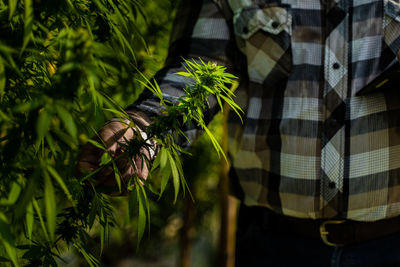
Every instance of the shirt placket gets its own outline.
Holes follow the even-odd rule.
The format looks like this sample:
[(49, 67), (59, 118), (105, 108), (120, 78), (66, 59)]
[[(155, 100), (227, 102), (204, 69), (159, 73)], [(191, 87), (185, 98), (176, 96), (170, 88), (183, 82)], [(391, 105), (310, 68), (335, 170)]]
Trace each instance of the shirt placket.
[(322, 209), (322, 216), (327, 217), (336, 216), (340, 211), (341, 199), (344, 187), (345, 145), (346, 127), (345, 129), (346, 107), (346, 101), (348, 89), (349, 63), (349, 41), (350, 37), (349, 26), (350, 20), (348, 10), (347, 1), (338, 1), (332, 0), (325, 4), (325, 29), (324, 60), (323, 64), (324, 72), (324, 85), (321, 96), (324, 117), (323, 115), (321, 142), (322, 146), (321, 151), (321, 169), (320, 206)]

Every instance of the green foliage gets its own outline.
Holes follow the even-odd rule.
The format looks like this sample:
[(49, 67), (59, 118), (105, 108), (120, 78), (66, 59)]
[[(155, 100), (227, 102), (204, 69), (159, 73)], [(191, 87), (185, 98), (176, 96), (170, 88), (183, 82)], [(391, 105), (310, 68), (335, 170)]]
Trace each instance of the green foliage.
[[(98, 266), (100, 256), (89, 249), (95, 243), (89, 233), (94, 228), (100, 229), (100, 255), (108, 239), (109, 229), (116, 225), (113, 215), (115, 211), (108, 196), (100, 192), (90, 181), (103, 167), (112, 165), (119, 191), (131, 191), (129, 198), (129, 213), (131, 220), (137, 222), (138, 236), (139, 241), (150, 223), (150, 207), (147, 191), (161, 195), (172, 179), (175, 202), (180, 190), (187, 188), (179, 155), (185, 152), (175, 142), (176, 135), (185, 136), (181, 130), (183, 123), (191, 121), (196, 124), (210, 136), (217, 151), (224, 155), (215, 139), (204, 123), (201, 112), (210, 93), (231, 104), (232, 108), (238, 110), (232, 100), (232, 95), (225, 86), (233, 77), (225, 73), (223, 68), (215, 65), (187, 62), (188, 73), (181, 74), (196, 79), (197, 85), (185, 88), (186, 96), (180, 99), (180, 105), (172, 106), (164, 101), (156, 84), (149, 88), (166, 104), (164, 117), (154, 118), (154, 123), (147, 129), (150, 138), (156, 139), (161, 148), (152, 169), (161, 175), (160, 184), (156, 178), (145, 181), (139, 177), (133, 177), (127, 185), (123, 184), (116, 164), (117, 159), (104, 152), (99, 168), (79, 179), (75, 175), (75, 163), (81, 145), (88, 141), (105, 151), (104, 145), (93, 140), (89, 140), (110, 116), (128, 117), (121, 107), (129, 103), (119, 101), (126, 95), (127, 102), (142, 90), (138, 71), (143, 64), (143, 55), (135, 53), (145, 49), (144, 42), (138, 31), (136, 19), (140, 13), (139, 3), (135, 0), (0, 0), (0, 245), (0, 261), (16, 266), (56, 266), (61, 250), (67, 247), (74, 247), (90, 266)], [(124, 153), (118, 157), (144, 157), (138, 148), (147, 146), (146, 140), (135, 139), (128, 142)], [(183, 114), (182, 123), (176, 119)], [(143, 158), (146, 164), (150, 163), (149, 159)]]
[(95, 224), (104, 229), (105, 236), (110, 225), (113, 225), (112, 208), (106, 196), (96, 192), (94, 188), (78, 181), (74, 176), (74, 167), (80, 146), (102, 125), (112, 112), (125, 113), (109, 96), (118, 91), (133, 94), (140, 92), (135, 75), (137, 69), (135, 50), (139, 50), (143, 43), (136, 27), (135, 19), (138, 14), (139, 3), (135, 0), (97, 0), (93, 1), (79, 0), (0, 0), (0, 183), (0, 256), (14, 265), (29, 264), (33, 266), (54, 264), (58, 249), (68, 244), (74, 246), (88, 262), (96, 266), (97, 256), (91, 255), (87, 248), (90, 237), (87, 233)]
[[(151, 176), (155, 173), (161, 177), (160, 183), (154, 186), (161, 188), (159, 194), (160, 198), (171, 178), (174, 190), (174, 204), (181, 189), (185, 192), (188, 187), (184, 174), (180, 154), (185, 152), (184, 148), (177, 144), (177, 140), (189, 140), (183, 130), (185, 124), (196, 124), (199, 129), (204, 131), (210, 139), (217, 153), (226, 157), (223, 150), (214, 136), (205, 124), (203, 111), (208, 108), (208, 100), (210, 96), (215, 96), (222, 110), (222, 99), (240, 116), (241, 109), (233, 102), (233, 93), (225, 86), (231, 83), (235, 76), (225, 72), (226, 68), (210, 62), (206, 64), (199, 58), (200, 64), (195, 61), (184, 60), (184, 66), (187, 72), (180, 72), (175, 74), (195, 79), (194, 84), (185, 86), (183, 95), (178, 99), (176, 105), (165, 99), (156, 81), (152, 83), (143, 75), (145, 82), (139, 81), (159, 98), (162, 112), (160, 116), (152, 117), (152, 123), (143, 130), (147, 133), (147, 140), (140, 135), (130, 140), (125, 140), (126, 144), (120, 143), (124, 152), (114, 159), (110, 158), (103, 161), (112, 163), (119, 192), (126, 192), (121, 187), (120, 175), (116, 166), (115, 161), (122, 157), (126, 157), (134, 168), (138, 168), (132, 159), (141, 158), (141, 162), (151, 169), (150, 178), (145, 180), (138, 176), (132, 177), (127, 189), (136, 191), (136, 196), (130, 203), (131, 215), (136, 207), (139, 211), (138, 216), (138, 244), (142, 238), (146, 222), (147, 221), (149, 225), (150, 213), (149, 203), (144, 186), (154, 193), (152, 186), (153, 180)], [(150, 150), (149, 140), (154, 140), (160, 148), (159, 152), (153, 163), (142, 153), (143, 148)], [(87, 175), (85, 179), (108, 165), (104, 163), (100, 168)], [(109, 157), (106, 151), (103, 156)], [(138, 203), (135, 207), (132, 203)], [(132, 127), (135, 127), (132, 120)], [(100, 144), (95, 145), (101, 148)], [(142, 170), (144, 166), (139, 166)]]

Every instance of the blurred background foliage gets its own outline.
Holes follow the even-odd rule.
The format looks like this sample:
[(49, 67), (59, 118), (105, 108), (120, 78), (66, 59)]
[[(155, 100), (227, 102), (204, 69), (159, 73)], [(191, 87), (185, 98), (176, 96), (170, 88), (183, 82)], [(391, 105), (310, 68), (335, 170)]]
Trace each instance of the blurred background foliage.
[[(103, 266), (176, 266), (188, 264), (192, 266), (216, 266), (219, 229), (219, 201), (218, 184), (220, 173), (220, 161), (207, 138), (201, 137), (191, 149), (192, 157), (186, 157), (184, 161), (185, 175), (195, 199), (195, 204), (187, 197), (173, 205), (173, 190), (168, 190), (160, 200), (154, 195), (151, 200), (151, 228), (136, 251), (137, 236), (135, 217), (129, 218), (127, 197), (103, 197), (95, 191), (87, 193), (74, 176), (74, 166), (80, 148), (105, 122), (134, 101), (143, 89), (137, 81), (139, 70), (149, 77), (161, 68), (167, 53), (169, 36), (178, 0), (154, 0), (150, 1), (120, 0), (0, 0), (0, 265), (45, 266), (83, 266), (99, 264)], [(218, 137), (222, 139), (222, 116), (217, 116), (211, 127)], [(93, 206), (94, 198), (99, 199), (100, 204)], [(88, 236), (84, 230), (91, 229)]]
[[(188, 195), (185, 199), (179, 199), (176, 204), (172, 204), (174, 199), (172, 188), (167, 188), (166, 192), (159, 201), (157, 197), (151, 198), (151, 224), (150, 231), (144, 237), (138, 251), (136, 251), (136, 230), (126, 217), (128, 206), (126, 197), (114, 197), (113, 201), (119, 209), (117, 217), (121, 218), (119, 227), (115, 227), (111, 231), (109, 247), (103, 252), (102, 261), (105, 266), (141, 266), (164, 267), (185, 265), (190, 261), (189, 266), (198, 267), (206, 267), (217, 266), (217, 254), (219, 238), (220, 221), (219, 198), (218, 184), (219, 180), (221, 160), (213, 150), (212, 143), (203, 134), (189, 150), (192, 156), (185, 156), (183, 165), (186, 178), (195, 200), (194, 204)], [(169, 38), (175, 13), (179, 0), (154, 0), (143, 2), (143, 11), (145, 18), (141, 17), (137, 19), (138, 28), (147, 44), (147, 48), (143, 47), (137, 54), (139, 69), (148, 76), (154, 75), (162, 66), (167, 55)], [(213, 121), (210, 126), (217, 138), (221, 141), (223, 128), (223, 117), (220, 113)], [(127, 99), (123, 92), (115, 96)], [(128, 104), (136, 98), (130, 95), (131, 99), (125, 103)]]

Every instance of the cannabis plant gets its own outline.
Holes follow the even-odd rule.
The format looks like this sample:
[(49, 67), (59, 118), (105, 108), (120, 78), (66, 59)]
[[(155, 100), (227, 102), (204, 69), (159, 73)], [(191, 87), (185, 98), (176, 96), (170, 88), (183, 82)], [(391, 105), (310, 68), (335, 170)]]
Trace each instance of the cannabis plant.
[[(202, 119), (202, 110), (207, 107), (207, 99), (211, 94), (215, 96), (222, 107), (222, 101), (227, 101), (235, 111), (241, 112), (232, 100), (233, 95), (226, 87), (234, 77), (226, 73), (224, 68), (210, 63), (186, 61), (187, 72), (179, 74), (194, 78), (195, 83), (183, 89), (186, 93), (175, 106), (163, 98), (159, 87), (138, 72), (135, 50), (144, 45), (136, 26), (135, 20), (140, 12), (137, 0), (14, 0), (0, 0), (0, 212), (0, 261), (10, 265), (56, 266), (58, 261), (62, 261), (60, 254), (63, 249), (74, 247), (91, 267), (99, 264), (98, 255), (89, 249), (94, 243), (89, 231), (94, 228), (100, 229), (99, 254), (107, 241), (109, 229), (117, 224), (113, 217), (114, 209), (108, 196), (97, 189), (92, 182), (98, 169), (81, 177), (75, 177), (74, 169), (80, 146), (88, 141), (104, 150), (99, 169), (109, 165), (114, 166), (116, 183), (119, 191), (130, 191), (130, 214), (137, 217), (138, 236), (140, 240), (149, 221), (148, 191), (161, 196), (170, 181), (173, 185), (176, 200), (180, 188), (187, 188), (178, 154), (186, 152), (176, 142), (178, 136), (186, 138), (182, 130), (185, 124), (191, 123), (208, 134), (219, 154), (225, 155)], [(160, 98), (160, 102), (164, 107), (162, 116), (153, 118), (153, 123), (145, 130), (150, 138), (156, 141), (159, 152), (152, 165), (150, 178), (144, 181), (139, 177), (132, 177), (128, 184), (121, 183), (118, 169), (115, 165), (116, 159), (110, 156), (102, 143), (89, 139), (110, 117), (130, 118), (123, 108), (110, 97), (115, 92), (126, 91), (133, 95), (140, 93), (140, 84), (144, 84)], [(147, 144), (147, 140), (137, 138), (126, 142), (126, 150), (119, 157), (143, 156), (138, 149)], [(161, 180), (153, 179), (158, 171)], [(144, 159), (146, 165), (153, 159)], [(136, 127), (132, 121), (131, 127)]]

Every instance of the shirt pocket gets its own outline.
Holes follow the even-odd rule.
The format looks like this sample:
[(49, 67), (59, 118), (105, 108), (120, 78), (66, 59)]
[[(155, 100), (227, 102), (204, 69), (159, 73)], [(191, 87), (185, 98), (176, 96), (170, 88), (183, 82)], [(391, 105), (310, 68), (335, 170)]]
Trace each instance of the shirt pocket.
[(394, 54), (397, 54), (400, 49), (400, 2), (397, 0), (384, 0), (384, 11), (383, 24), (384, 34), (383, 39), (386, 45), (391, 49)]
[(248, 72), (250, 81), (261, 83), (273, 73), (273, 80), (279, 80), (282, 78), (287, 78), (291, 71), (292, 66), (291, 45), (292, 23), (292, 17), (290, 13), (290, 7), (286, 5), (268, 4), (261, 5), (252, 5), (239, 8), (234, 11), (233, 23), (237, 43), (239, 48), (247, 57)]

